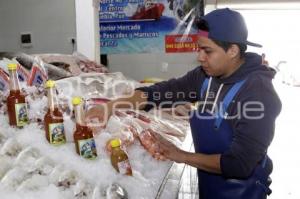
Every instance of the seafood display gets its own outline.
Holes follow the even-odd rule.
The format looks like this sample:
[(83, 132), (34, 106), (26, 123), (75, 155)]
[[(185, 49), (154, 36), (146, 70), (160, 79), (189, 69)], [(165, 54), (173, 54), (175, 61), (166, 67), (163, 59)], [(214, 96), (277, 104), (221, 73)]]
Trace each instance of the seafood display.
[(142, 85), (136, 81), (126, 78), (123, 74), (119, 72), (114, 73), (90, 73), (82, 74), (78, 76), (64, 79), (56, 81), (58, 90), (66, 96), (70, 97), (79, 96), (85, 96), (85, 98), (90, 99), (91, 103), (96, 102), (103, 102), (120, 97), (124, 96), (129, 95), (133, 92), (135, 88)]
[[(31, 124), (23, 129), (16, 135), (10, 136), (10, 138), (4, 137), (0, 147), (0, 190), (3, 189), (10, 193), (24, 193), (40, 194), (44, 191), (51, 188), (56, 190), (60, 197), (68, 199), (79, 198), (93, 199), (108, 198), (142, 198), (152, 198), (154, 197), (165, 174), (170, 166), (170, 162), (159, 162), (150, 157), (138, 143), (130, 145), (127, 149), (132, 169), (132, 176), (126, 177), (122, 174), (118, 174), (110, 163), (110, 158), (105, 149), (105, 143), (109, 140), (115, 138), (108, 132), (102, 132), (94, 138), (98, 149), (99, 157), (91, 162), (77, 156), (74, 150), (74, 143), (68, 142), (64, 145), (59, 147), (48, 144), (43, 134), (43, 129), (36, 129), (32, 131), (26, 129), (35, 124)], [(134, 193), (137, 186), (141, 193)], [(146, 162), (147, 166), (140, 167)], [(153, 170), (158, 164), (159, 168)], [(0, 116), (1, 121), (4, 116)], [(117, 181), (119, 185), (114, 185)], [(31, 138), (27, 138), (30, 134)]]
[[(40, 152), (37, 148), (29, 147), (21, 151), (17, 157), (10, 157), (6, 155), (0, 155), (0, 187), (4, 187), (5, 189), (18, 192), (29, 191), (33, 192), (47, 187), (51, 184), (55, 186), (63, 192), (68, 192), (70, 196), (69, 198), (92, 198), (93, 194), (94, 189), (97, 190), (98, 188), (90, 183), (76, 172), (56, 163), (51, 159), (45, 156), (41, 156)], [(102, 190), (103, 192), (106, 190)]]
[[(120, 73), (84, 73), (74, 77), (69, 77), (56, 81), (55, 87), (35, 84), (29, 86), (26, 81), (20, 81), (20, 90), (24, 95), (27, 103), (28, 117), (27, 123), (21, 128), (9, 125), (8, 111), (6, 107), (8, 92), (0, 91), (0, 185), (1, 198), (43, 198), (50, 193), (54, 196), (50, 198), (83, 199), (120, 198), (131, 198), (135, 199), (144, 198), (155, 198), (157, 192), (163, 179), (173, 163), (169, 161), (158, 161), (156, 154), (156, 144), (152, 134), (154, 132), (158, 133), (179, 147), (189, 131), (189, 126), (187, 120), (175, 118), (167, 112), (147, 112), (128, 109), (117, 109), (110, 118), (105, 128), (92, 132), (95, 156), (91, 158), (83, 158), (84, 155), (78, 155), (74, 146), (78, 138), (73, 136), (78, 122), (87, 108), (132, 93), (136, 87), (141, 85), (137, 82), (126, 78)], [(54, 95), (57, 99), (54, 104), (62, 113), (65, 138), (64, 144), (51, 144), (45, 135), (44, 117), (48, 110), (49, 103), (47, 103)], [(71, 99), (75, 96), (83, 96), (80, 106), (80, 112), (76, 111), (76, 103), (71, 106)], [(123, 157), (122, 161), (110, 160), (114, 157)], [(111, 140), (121, 140), (111, 146)], [(123, 153), (115, 153), (116, 149)]]
[(55, 66), (63, 69), (69, 72), (74, 76), (75, 76), (83, 72), (86, 73), (96, 72), (97, 73), (107, 73), (108, 71), (106, 67), (95, 62), (91, 61), (86, 57), (78, 52), (77, 52), (72, 55), (54, 54), (41, 54), (35, 55), (38, 57), (44, 61), (44, 62)]
[[(111, 116), (109, 120), (105, 130), (112, 133), (113, 136), (121, 139), (124, 146), (128, 146), (134, 143), (134, 141), (136, 138), (153, 157), (156, 153), (156, 147), (155, 140), (151, 134), (152, 132), (158, 133), (168, 140), (175, 144), (175, 145), (180, 146), (180, 143), (185, 139), (186, 135), (189, 130), (188, 122), (183, 120), (176, 126), (172, 124), (171, 115), (165, 116), (168, 114), (164, 112), (164, 115), (156, 115), (142, 111), (132, 110), (120, 110), (115, 111), (115, 115)], [(108, 150), (110, 150), (110, 146), (108, 146)]]
[(45, 72), (47, 76), (51, 79), (55, 80), (78, 75), (82, 73), (96, 72), (97, 73), (107, 73), (108, 71), (106, 67), (98, 64), (90, 60), (83, 55), (78, 53), (74, 53), (73, 55), (53, 54), (41, 54), (29, 55), (24, 53), (18, 52), (0, 52), (0, 59), (9, 59), (13, 60), (23, 66), (28, 73), (37, 65), (42, 68)]

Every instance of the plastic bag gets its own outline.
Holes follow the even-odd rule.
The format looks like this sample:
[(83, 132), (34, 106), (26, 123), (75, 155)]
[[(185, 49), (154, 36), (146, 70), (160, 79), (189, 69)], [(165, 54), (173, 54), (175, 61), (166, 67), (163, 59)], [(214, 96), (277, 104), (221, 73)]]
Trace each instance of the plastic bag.
[[(139, 140), (140, 142), (147, 151), (154, 156), (157, 151), (157, 146), (154, 138), (151, 133), (155, 132), (160, 134), (166, 139), (174, 144), (178, 146), (183, 142), (186, 135), (189, 129), (188, 127), (184, 130), (179, 128), (172, 124), (172, 122), (169, 118), (169, 121), (158, 117), (152, 114), (141, 111), (129, 110), (123, 109), (119, 109), (111, 116), (107, 124), (105, 131), (109, 132), (115, 137), (120, 138), (123, 143), (125, 147), (135, 142), (133, 140)], [(108, 144), (107, 148), (110, 150), (110, 146)]]

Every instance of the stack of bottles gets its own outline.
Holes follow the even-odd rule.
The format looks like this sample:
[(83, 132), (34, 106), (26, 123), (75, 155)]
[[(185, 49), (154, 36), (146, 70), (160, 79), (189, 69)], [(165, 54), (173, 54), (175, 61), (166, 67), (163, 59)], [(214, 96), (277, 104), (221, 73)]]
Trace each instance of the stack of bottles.
[[(48, 108), (44, 118), (45, 139), (53, 146), (59, 146), (65, 144), (66, 142), (63, 113), (59, 107), (59, 103), (56, 91), (55, 81), (49, 80), (45, 82), (45, 87), (47, 90), (48, 104)], [(86, 159), (92, 160), (97, 158), (97, 154), (96, 145), (92, 129), (87, 124), (85, 121), (85, 116), (83, 99), (80, 97), (73, 97), (72, 102), (75, 113), (76, 126), (73, 135), (75, 146), (75, 150), (78, 155)], [(9, 80), (9, 84), (10, 92), (7, 98), (7, 103), (9, 123), (12, 127), (21, 128), (29, 123), (28, 114), (28, 105), (25, 97), (20, 88), (17, 70), (17, 64), (9, 64), (8, 67), (10, 77)], [(127, 154), (124, 149), (121, 148), (121, 143), (120, 139), (114, 139), (109, 142), (112, 148), (111, 155), (111, 164), (116, 171), (122, 174), (132, 176), (132, 171)]]

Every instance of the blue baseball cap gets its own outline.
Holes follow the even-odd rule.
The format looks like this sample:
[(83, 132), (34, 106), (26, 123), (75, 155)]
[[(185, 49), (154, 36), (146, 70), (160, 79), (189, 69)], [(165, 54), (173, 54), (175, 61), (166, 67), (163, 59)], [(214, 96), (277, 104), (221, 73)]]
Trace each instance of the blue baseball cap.
[(247, 27), (244, 20), (243, 16), (238, 12), (232, 10), (228, 8), (223, 8), (225, 9), (218, 9), (211, 12), (202, 17), (203, 18), (200, 19), (205, 21), (208, 27), (209, 31), (207, 32), (200, 30), (199, 29), (199, 34), (203, 36), (206, 36), (211, 39), (221, 41), (233, 43), (238, 43), (245, 44), (251, 46), (258, 47), (262, 47), (262, 45), (255, 43), (247, 41), (248, 33)]

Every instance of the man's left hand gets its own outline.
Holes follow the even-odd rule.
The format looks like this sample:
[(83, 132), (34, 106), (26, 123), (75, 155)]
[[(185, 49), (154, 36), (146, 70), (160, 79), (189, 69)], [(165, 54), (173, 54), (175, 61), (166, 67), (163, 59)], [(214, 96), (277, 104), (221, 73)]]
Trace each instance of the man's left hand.
[(167, 159), (180, 163), (182, 160), (183, 151), (176, 146), (172, 143), (159, 134), (153, 131), (151, 131), (151, 135), (155, 138), (155, 144), (157, 144), (157, 153), (160, 154)]

